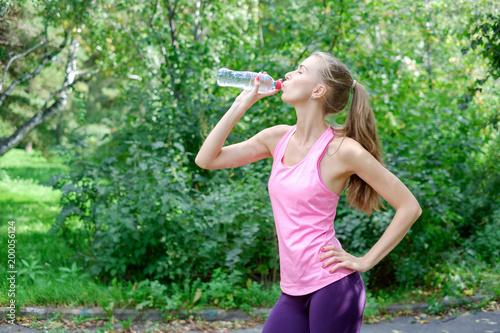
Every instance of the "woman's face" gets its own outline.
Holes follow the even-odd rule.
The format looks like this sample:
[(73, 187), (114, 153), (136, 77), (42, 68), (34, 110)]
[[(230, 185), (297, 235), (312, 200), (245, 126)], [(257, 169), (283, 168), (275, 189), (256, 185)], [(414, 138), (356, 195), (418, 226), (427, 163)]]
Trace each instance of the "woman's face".
[(282, 85), (282, 93), (281, 97), (284, 102), (294, 105), (303, 102), (310, 101), (314, 91), (319, 85), (319, 75), (318, 75), (320, 63), (319, 58), (314, 56), (311, 56), (301, 63), (297, 69), (291, 72), (288, 72), (285, 76), (285, 80)]

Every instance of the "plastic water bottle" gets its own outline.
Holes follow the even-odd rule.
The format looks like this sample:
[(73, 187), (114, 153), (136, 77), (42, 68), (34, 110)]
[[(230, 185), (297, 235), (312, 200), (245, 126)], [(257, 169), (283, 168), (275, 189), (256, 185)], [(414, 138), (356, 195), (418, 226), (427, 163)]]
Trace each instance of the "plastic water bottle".
[(256, 77), (259, 76), (260, 85), (259, 92), (265, 92), (269, 91), (273, 89), (281, 89), (281, 79), (276, 81), (268, 74), (261, 74), (253, 72), (241, 71), (236, 71), (230, 70), (226, 68), (222, 68), (218, 70), (217, 81), (218, 86), (228, 86), (240, 88), (245, 90), (249, 90), (253, 89), (253, 82)]

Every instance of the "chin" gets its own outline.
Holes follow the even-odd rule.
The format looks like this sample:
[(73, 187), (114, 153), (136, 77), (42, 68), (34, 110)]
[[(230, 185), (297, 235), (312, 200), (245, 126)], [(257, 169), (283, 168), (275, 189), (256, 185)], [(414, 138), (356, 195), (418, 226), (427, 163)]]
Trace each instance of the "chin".
[(288, 97), (284, 96), (286, 95), (282, 93), (281, 96), (281, 100), (286, 103), (290, 104), (290, 100), (286, 98)]
[(295, 108), (295, 104), (293, 100), (290, 100), (285, 97), (284, 99), (282, 96), (281, 100), (285, 103), (288, 104), (293, 107)]

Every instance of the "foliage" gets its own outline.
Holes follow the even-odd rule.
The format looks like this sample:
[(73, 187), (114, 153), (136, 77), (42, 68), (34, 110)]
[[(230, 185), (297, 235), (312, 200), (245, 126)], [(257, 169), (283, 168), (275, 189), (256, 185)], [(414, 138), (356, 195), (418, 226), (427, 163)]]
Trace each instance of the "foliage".
[[(487, 14), (487, 15), (477, 17), (477, 23), (472, 25), (473, 29), (468, 35), (471, 39), (471, 47), (473, 50), (480, 46), (482, 46), (480, 54), (488, 60), (491, 68), (489, 74), (497, 80), (500, 76), (500, 43), (498, 37), (500, 34), (500, 15)], [(463, 52), (467, 52), (466, 48)]]
[[(190, 181), (182, 171), (182, 165), (188, 162), (184, 160), (170, 161), (164, 156), (167, 151), (160, 148), (146, 152), (138, 149), (139, 145), (130, 141), (130, 149), (134, 153), (126, 160), (139, 162), (135, 168), (132, 164), (128, 169), (118, 169), (118, 160), (106, 158), (100, 163), (88, 163), (83, 168), (88, 171), (83, 177), (63, 186), (63, 193), (69, 193), (73, 197), (63, 197), (69, 204), (63, 210), (61, 218), (77, 213), (87, 225), (80, 235), (71, 241), (77, 252), (85, 253), (87, 243), (85, 230), (91, 230), (94, 236), (85, 260), (92, 265), (90, 272), (96, 275), (105, 275), (142, 278), (146, 276), (172, 281), (193, 276), (205, 276), (216, 267), (245, 267), (248, 274), (276, 269), (273, 234), (265, 234), (266, 229), (261, 228), (266, 222), (272, 227), (269, 209), (263, 199), (264, 194), (258, 181), (249, 172), (248, 184), (254, 191), (242, 191), (239, 183), (233, 183), (231, 179), (203, 196), (185, 185)], [(113, 183), (95, 177), (102, 174), (113, 175)], [(268, 247), (268, 253), (260, 253), (247, 250)], [(95, 200), (99, 196), (99, 205), (88, 206), (88, 200)], [(180, 151), (176, 151), (177, 156), (182, 156)], [(95, 256), (99, 257), (99, 261), (94, 261)], [(171, 166), (165, 168), (166, 162)]]
[[(204, 282), (199, 278), (189, 277), (182, 281), (164, 284), (157, 280), (124, 281), (115, 277), (107, 285), (95, 278), (81, 273), (84, 267), (82, 262), (74, 258), (74, 251), (54, 235), (46, 234), (51, 224), (55, 220), (56, 208), (59, 204), (60, 191), (39, 184), (42, 179), (50, 178), (51, 174), (64, 170), (56, 159), (44, 162), (36, 150), (33, 154), (26, 154), (23, 150), (13, 149), (0, 159), (0, 175), (0, 204), (3, 221), (16, 220), (18, 242), (16, 257), (25, 260), (29, 266), (38, 266), (35, 270), (35, 281), (26, 274), (20, 275), (23, 287), (16, 294), (18, 306), (32, 305), (89, 306), (101, 305), (111, 314), (111, 310), (124, 307), (151, 308), (186, 313), (209, 307), (236, 307), (247, 311), (254, 307), (271, 307), (280, 294), (279, 283), (268, 286), (245, 276), (243, 272), (235, 270), (229, 272), (223, 268), (214, 269), (212, 276)], [(374, 292), (375, 270), (371, 275), (370, 287), (367, 293), (367, 303), (364, 314), (370, 322), (378, 319), (377, 313), (386, 311), (388, 305), (404, 302), (434, 302), (431, 309), (438, 310), (444, 297), (459, 298), (470, 294), (499, 296), (498, 277), (500, 266), (495, 261), (487, 262), (473, 248), (476, 240), (469, 238), (459, 247), (428, 269), (428, 288), (409, 288), (391, 283), (391, 289)], [(6, 288), (8, 283), (6, 266), (2, 264), (0, 268), (0, 278)], [(367, 228), (386, 222), (376, 220), (353, 228)], [(0, 305), (7, 305), (9, 301), (7, 293), (0, 294)], [(0, 234), (0, 243), (5, 241), (6, 231)], [(16, 203), (23, 203), (18, 209), (8, 208)], [(26, 171), (26, 166), (35, 166), (30, 172)], [(27, 266), (19, 261), (19, 270)], [(362, 231), (371, 237), (376, 237), (368, 231)], [(363, 242), (356, 242), (357, 246), (364, 247)], [(357, 221), (352, 219), (347, 226)]]
[[(328, 50), (347, 64), (356, 79), (368, 88), (385, 153), (385, 163), (415, 194), (425, 212), (398, 247), (377, 267), (366, 275), (369, 288), (382, 289), (385, 283), (415, 286), (432, 286), (437, 263), (464, 245), (485, 257), (498, 219), (500, 163), (498, 153), (499, 86), (494, 77), (484, 78), (496, 65), (481, 58), (495, 42), (495, 12), (488, 1), (356, 1), (266, 2), (244, 1), (94, 1), (88, 9), (72, 14), (78, 1), (38, 1), (36, 15), (49, 18), (55, 27), (69, 17), (77, 23), (86, 65), (100, 69), (102, 79), (78, 90), (64, 148), (72, 161), (70, 177), (58, 179), (54, 187), (62, 189), (62, 212), (54, 226), (85, 263), (87, 271), (109, 282), (115, 277), (177, 284), (193, 307), (202, 284), (210, 283), (201, 298), (211, 294), (220, 306), (233, 306), (236, 299), (224, 298), (225, 288), (245, 282), (244, 276), (257, 281), (277, 282), (279, 270), (276, 239), (266, 187), (270, 166), (268, 160), (233, 170), (202, 171), (192, 162), (205, 136), (229, 107), (238, 90), (216, 87), (215, 74), (219, 67), (260, 71), (267, 70), (274, 78), (282, 77), (314, 50)], [(375, 243), (392, 219), (393, 208), (368, 217), (348, 208), (342, 196), (335, 223), (336, 231), (346, 250), (363, 255)], [(295, 113), (276, 96), (260, 101), (240, 121), (230, 135), (228, 143), (244, 140), (263, 128), (281, 123), (294, 124)], [(91, 122), (101, 126), (89, 135)], [(180, 281), (195, 281), (189, 286), (180, 285)], [(487, 18), (482, 24), (475, 21), (478, 16)], [(342, 124), (344, 114), (332, 120)]]
[(497, 208), (483, 226), (478, 227), (476, 233), (466, 240), (467, 248), (468, 248), (474, 251), (486, 262), (492, 264), (498, 263), (500, 259), (500, 209)]
[(19, 271), (19, 276), (23, 276), (26, 275), (30, 278), (33, 283), (39, 275), (42, 275), (46, 273), (43, 270), (43, 266), (38, 264), (38, 260), (35, 260), (30, 263), (23, 259), (21, 259), (21, 261), (24, 266)]

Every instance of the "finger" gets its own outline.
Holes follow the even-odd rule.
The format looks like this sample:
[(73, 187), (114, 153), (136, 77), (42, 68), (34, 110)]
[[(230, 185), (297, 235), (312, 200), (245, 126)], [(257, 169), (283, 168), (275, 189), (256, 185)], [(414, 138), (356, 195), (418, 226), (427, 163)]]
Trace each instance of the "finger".
[(329, 258), (335, 255), (335, 252), (333, 250), (329, 250), (331, 251), (326, 252), (319, 256), (319, 260), (321, 261), (325, 259)]
[(334, 257), (336, 258), (330, 258), (323, 263), (322, 267), (324, 268), (336, 263), (342, 262), (341, 259)]
[(258, 94), (262, 97), (265, 97), (277, 94), (280, 90), (281, 89), (273, 89), (266, 92), (262, 92)]
[(255, 76), (254, 83), (253, 92), (256, 93), (258, 92), (260, 85), (260, 78), (258, 75), (256, 78)]
[(277, 90), (281, 90), (283, 81), (284, 80), (280, 78), (279, 80), (278, 78), (275, 88)]
[(340, 250), (339, 248), (333, 245), (327, 245), (325, 246), (320, 250), (324, 252), (334, 250)]
[(332, 268), (331, 268), (329, 272), (332, 273), (333, 273), (337, 270), (342, 267), (346, 267), (347, 265), (347, 263), (346, 262), (342, 262), (340, 263), (339, 263)]
[(324, 259), (335, 256), (340, 257), (338, 256), (343, 256), (347, 255), (347, 252), (343, 251), (342, 249), (334, 248), (331, 250), (325, 250), (320, 256), (320, 258)]

